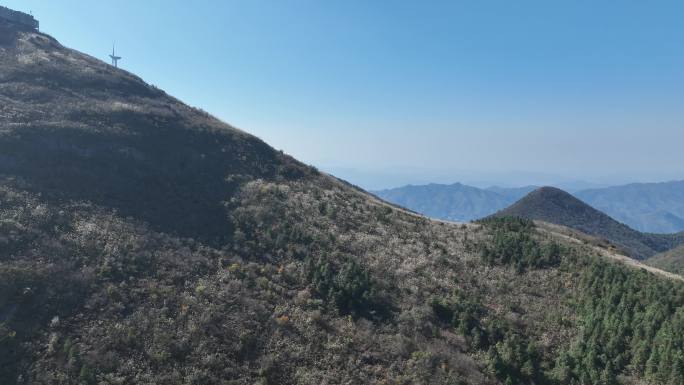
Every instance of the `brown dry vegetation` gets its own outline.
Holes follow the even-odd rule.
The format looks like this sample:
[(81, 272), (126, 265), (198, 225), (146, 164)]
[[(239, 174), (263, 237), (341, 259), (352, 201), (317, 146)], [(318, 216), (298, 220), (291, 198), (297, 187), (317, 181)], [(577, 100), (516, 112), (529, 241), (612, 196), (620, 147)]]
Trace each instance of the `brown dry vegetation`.
[(658, 254), (648, 259), (645, 263), (652, 266), (680, 275), (684, 274), (684, 246), (679, 246), (679, 247), (660, 254)]

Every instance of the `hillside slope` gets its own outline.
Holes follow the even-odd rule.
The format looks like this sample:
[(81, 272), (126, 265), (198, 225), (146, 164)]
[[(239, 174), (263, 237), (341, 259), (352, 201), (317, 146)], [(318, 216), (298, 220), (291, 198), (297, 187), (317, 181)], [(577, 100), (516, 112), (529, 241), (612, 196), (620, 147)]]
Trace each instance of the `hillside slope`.
[[(684, 182), (668, 182), (664, 183), (645, 183), (577, 191), (571, 194), (589, 205), (638, 231), (650, 233), (671, 234), (684, 230)], [(388, 201), (434, 218), (453, 221), (469, 221), (488, 216), (509, 206), (539, 187), (527, 186), (516, 188), (491, 187), (482, 189), (457, 183), (452, 185), (431, 184), (415, 186), (411, 185), (373, 192), (378, 196)]]
[[(220, 207), (234, 192), (241, 176), (268, 178), (289, 174), (296, 176), (311, 171), (274, 150), (261, 141), (227, 125), (200, 111), (188, 107), (132, 75), (87, 56), (65, 48), (47, 35), (27, 33), (2, 46), (0, 81), (0, 114), (4, 122), (0, 138), (0, 173), (20, 175), (30, 190), (53, 202), (69, 199), (84, 200), (118, 210), (124, 216), (131, 216), (147, 222), (157, 230), (189, 237), (208, 239), (220, 238), (230, 233), (230, 224)], [(7, 36), (17, 32), (5, 27), (1, 35)]]
[(594, 247), (560, 237), (524, 220), (492, 220), (480, 225), (455, 225), (435, 222), (390, 206), (366, 193), (293, 160), (258, 140), (174, 99), (132, 75), (64, 47), (49, 36), (0, 23), (0, 384), (532, 384), (607, 383), (682, 383), (684, 320), (679, 310), (684, 304), (684, 286), (678, 281), (609, 261)]
[(677, 274), (684, 275), (684, 245), (683, 245), (651, 257), (645, 261), (648, 265), (656, 267), (666, 271), (669, 271)]
[(569, 227), (583, 232), (590, 235), (601, 237), (613, 243), (635, 258), (644, 259), (672, 248), (684, 242), (683, 234), (665, 235), (647, 234), (639, 232), (615, 220), (571, 195), (559, 189), (551, 187), (545, 187), (535, 190), (511, 206), (494, 215), (501, 217), (511, 216), (544, 221)]

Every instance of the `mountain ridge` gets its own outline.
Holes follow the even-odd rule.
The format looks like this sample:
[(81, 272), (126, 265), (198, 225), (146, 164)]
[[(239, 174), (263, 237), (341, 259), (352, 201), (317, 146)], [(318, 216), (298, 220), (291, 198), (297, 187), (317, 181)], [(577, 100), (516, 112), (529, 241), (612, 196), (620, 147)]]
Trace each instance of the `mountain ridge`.
[[(385, 200), (421, 213), (430, 217), (452, 221), (465, 222), (488, 215), (492, 205), (503, 208), (509, 204), (510, 200), (497, 192), (491, 192), (459, 183), (448, 185), (432, 184), (416, 186), (410, 185), (399, 188), (371, 192)], [(466, 195), (467, 199), (455, 200), (454, 197)]]

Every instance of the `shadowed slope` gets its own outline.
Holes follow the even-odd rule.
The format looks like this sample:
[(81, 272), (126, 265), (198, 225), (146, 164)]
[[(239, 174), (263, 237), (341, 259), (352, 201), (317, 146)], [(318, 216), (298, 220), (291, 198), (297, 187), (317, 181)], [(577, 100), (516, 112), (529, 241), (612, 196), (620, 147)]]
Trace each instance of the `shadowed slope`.
[[(223, 243), (232, 233), (225, 207), (241, 182), (255, 178), (302, 177), (312, 170), (273, 150), (258, 139), (218, 121), (204, 112), (186, 106), (127, 72), (112, 67), (83, 54), (65, 48), (47, 35), (27, 31), (14, 38), (1, 41), (0, 69), (0, 175), (13, 178), (16, 183), (50, 201), (85, 200), (115, 209), (125, 216), (131, 216), (150, 223), (156, 230)], [(12, 27), (0, 24), (5, 37), (18, 33)]]
[(495, 192), (455, 183), (451, 185), (432, 184), (419, 186), (412, 185), (373, 192), (379, 197), (393, 203), (421, 213), (430, 217), (446, 220), (465, 222), (488, 215), (493, 212), (507, 206), (511, 201)]

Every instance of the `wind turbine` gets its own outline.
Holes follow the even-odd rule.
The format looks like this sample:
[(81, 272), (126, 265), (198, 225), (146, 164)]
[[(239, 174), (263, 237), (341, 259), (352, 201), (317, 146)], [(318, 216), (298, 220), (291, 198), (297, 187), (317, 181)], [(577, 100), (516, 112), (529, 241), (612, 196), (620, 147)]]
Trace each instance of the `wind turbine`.
[(116, 68), (118, 68), (118, 61), (123, 58), (119, 56), (116, 56), (115, 51), (115, 46), (113, 43), (112, 53), (113, 54), (109, 55), (112, 60), (112, 65)]

